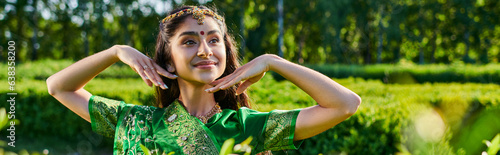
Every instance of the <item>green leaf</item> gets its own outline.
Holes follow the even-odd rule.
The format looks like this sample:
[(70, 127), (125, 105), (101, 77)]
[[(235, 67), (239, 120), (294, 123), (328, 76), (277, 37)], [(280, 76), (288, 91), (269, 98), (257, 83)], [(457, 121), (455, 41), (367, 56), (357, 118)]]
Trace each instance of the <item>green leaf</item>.
[(222, 146), (221, 149), (220, 155), (228, 155), (232, 153), (232, 149), (235, 142), (236, 141), (232, 138), (228, 139), (227, 139)]
[(242, 145), (249, 145), (250, 143), (253, 139), (253, 137), (251, 136), (247, 138), (247, 139), (240, 143)]
[(497, 154), (498, 150), (499, 152), (500, 146), (500, 134), (497, 134), (493, 139), (491, 142), (490, 146), (488, 148), (487, 152), (489, 155), (493, 155)]
[(3, 129), (6, 125), (8, 121), (8, 118), (7, 117), (5, 108), (1, 107), (3, 108), (0, 108), (0, 129)]
[(151, 155), (151, 154), (148, 148), (146, 147), (142, 144), (140, 144), (140, 146), (143, 151), (145, 155)]

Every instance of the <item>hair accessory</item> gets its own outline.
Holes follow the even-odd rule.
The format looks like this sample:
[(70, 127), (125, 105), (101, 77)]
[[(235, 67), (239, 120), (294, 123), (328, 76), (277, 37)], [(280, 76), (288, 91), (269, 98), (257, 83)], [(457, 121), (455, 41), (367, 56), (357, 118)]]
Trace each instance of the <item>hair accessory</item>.
[(168, 16), (162, 20), (162, 23), (164, 23), (167, 21), (177, 17), (181, 16), (185, 14), (192, 14), (194, 20), (195, 19), (196, 19), (199, 25), (203, 25), (204, 23), (203, 19), (205, 19), (205, 15), (209, 15), (220, 21), (223, 21), (223, 18), (212, 11), (207, 9), (200, 9), (199, 7), (195, 6), (193, 7), (188, 9), (184, 9), (177, 12)]

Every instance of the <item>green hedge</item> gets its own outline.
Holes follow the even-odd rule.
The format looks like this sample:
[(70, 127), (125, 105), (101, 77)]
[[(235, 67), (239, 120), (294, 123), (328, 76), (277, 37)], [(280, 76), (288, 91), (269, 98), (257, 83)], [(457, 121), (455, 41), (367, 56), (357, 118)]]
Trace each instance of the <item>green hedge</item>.
[[(78, 152), (82, 153), (90, 149), (95, 151), (101, 147), (112, 149), (112, 139), (107, 139), (92, 132), (90, 124), (70, 110), (54, 98), (48, 94), (46, 84), (44, 80), (32, 80), (26, 79), (15, 83), (17, 92), (15, 109), (15, 115), (21, 124), (16, 125), (16, 148), (7, 147), (6, 149), (17, 152), (24, 148), (29, 150), (41, 152), (44, 149), (49, 149), (51, 153), (58, 154), (62, 154)], [(128, 101), (134, 104), (152, 105), (154, 98), (152, 95), (152, 88), (150, 88), (139, 79), (116, 79), (110, 80), (94, 79), (84, 88), (96, 95), (100, 95), (120, 100)], [(5, 87), (1, 87), (0, 91), (2, 94), (0, 100), (6, 101), (8, 96), (3, 94), (11, 92)], [(0, 140), (9, 141), (3, 136)], [(0, 131), (3, 135), (5, 130)], [(4, 107), (9, 111), (9, 107)]]
[[(493, 83), (500, 84), (500, 64), (474, 65), (458, 63), (449, 65), (425, 65), (403, 64), (393, 65), (387, 64), (363, 66), (355, 65), (304, 65), (333, 78), (338, 78), (359, 77), (365, 79), (374, 79), (383, 81), (386, 83), (446, 83), (454, 82), (463, 83), (469, 82), (480, 83)], [(17, 78), (22, 79), (37, 79), (41, 80), (46, 78), (60, 70), (72, 64), (74, 61), (66, 60), (40, 60), (40, 61), (17, 63), (16, 70)], [(136, 78), (140, 77), (127, 65), (122, 63), (116, 63), (102, 73), (98, 75), (98, 78)], [(284, 78), (275, 73), (271, 73), (276, 80), (282, 80)], [(6, 79), (8, 72), (0, 72), (0, 78)], [(0, 70), (7, 70), (7, 64), (0, 64)]]
[[(378, 81), (368, 81), (361, 79), (349, 78), (336, 81), (356, 92), (362, 97), (363, 102), (357, 113), (350, 118), (331, 129), (319, 135), (306, 140), (298, 150), (287, 151), (288, 154), (315, 154), (322, 153), (327, 154), (344, 152), (350, 154), (391, 154), (408, 151), (417, 154), (443, 154), (453, 154), (464, 151), (470, 154), (476, 154), (487, 147), (481, 141), (485, 139), (492, 139), (494, 135), (500, 131), (500, 126), (484, 125), (481, 129), (471, 128), (466, 131), (460, 130), (478, 122), (474, 120), (500, 121), (498, 112), (500, 100), (500, 86), (493, 84), (416, 84), (402, 85), (394, 84), (388, 85)], [(90, 124), (65, 107), (48, 94), (44, 81), (36, 80), (24, 80), (18, 83), (18, 94), (16, 108), (16, 115), (21, 123), (17, 128), (16, 133), (20, 139), (30, 139), (33, 141), (18, 141), (18, 148), (32, 148), (32, 145), (40, 145), (63, 153), (68, 150), (63, 147), (69, 145), (76, 148), (87, 139), (90, 132)], [(295, 109), (315, 105), (314, 101), (306, 94), (288, 81), (278, 82), (266, 75), (262, 80), (251, 87), (249, 91), (255, 110), (268, 111), (275, 109)], [(137, 104), (151, 104), (154, 100), (151, 89), (140, 79), (94, 79), (85, 88), (94, 94)], [(440, 112), (449, 128), (441, 141), (429, 143), (419, 139), (417, 135), (404, 133), (415, 133), (412, 121), (419, 111), (433, 109)], [(112, 140), (107, 139), (95, 147), (112, 148)], [(49, 143), (44, 140), (56, 138), (69, 144)], [(4, 93), (9, 92), (4, 88), (0, 88), (0, 92)], [(470, 135), (474, 135), (474, 139), (470, 140)], [(484, 115), (486, 117), (471, 117)]]
[[(500, 130), (500, 105), (500, 86), (493, 84), (462, 84), (456, 83), (442, 84), (407, 84), (403, 85), (395, 84), (385, 84), (379, 81), (375, 81), (350, 78), (336, 81), (359, 94), (364, 101), (356, 114), (333, 128), (312, 138), (305, 140), (299, 150), (288, 150), (286, 154), (337, 154), (341, 153), (354, 154), (393, 154), (408, 151), (414, 154), (463, 154), (478, 154), (487, 147), (482, 142), (482, 140), (492, 139)], [(447, 127), (442, 138), (437, 141), (429, 142), (419, 136), (415, 130), (416, 126), (415, 119), (421, 117), (421, 112), (430, 110), (437, 111)]]
[[(350, 65), (305, 65), (332, 78), (339, 78), (358, 77), (366, 79), (375, 79), (383, 81), (386, 83), (428, 83), (426, 82), (435, 83), (446, 83), (455, 82), (464, 83), (468, 82), (481, 83), (493, 83), (500, 84), (500, 64), (490, 64), (482, 66), (458, 64), (450, 65), (390, 65), (385, 64), (381, 65), (372, 65), (368, 66)], [(273, 72), (273, 76), (278, 80), (282, 80), (284, 78)]]
[[(59, 71), (69, 66), (74, 63), (74, 61), (68, 60), (38, 60), (40, 61), (29, 62), (25, 62), (21, 63), (16, 61), (16, 76), (17, 80), (22, 80), (26, 79), (29, 80), (33, 79), (42, 80), (46, 79), (50, 76)], [(116, 63), (107, 69), (97, 76), (97, 78), (139, 78), (139, 76), (127, 65), (123, 63)], [(0, 64), (0, 70), (4, 71), (0, 73), (0, 79), (6, 79), (8, 75), (7, 74), (7, 67), (8, 67), (6, 63)]]

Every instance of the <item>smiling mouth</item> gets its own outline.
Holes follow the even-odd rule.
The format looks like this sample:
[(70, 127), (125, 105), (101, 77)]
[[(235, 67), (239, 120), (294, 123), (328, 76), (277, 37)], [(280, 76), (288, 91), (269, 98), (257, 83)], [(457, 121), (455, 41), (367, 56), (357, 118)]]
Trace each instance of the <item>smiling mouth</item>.
[(215, 67), (215, 66), (217, 63), (213, 61), (203, 61), (199, 62), (195, 64), (194, 63), (194, 67), (199, 68), (206, 69), (210, 68)]

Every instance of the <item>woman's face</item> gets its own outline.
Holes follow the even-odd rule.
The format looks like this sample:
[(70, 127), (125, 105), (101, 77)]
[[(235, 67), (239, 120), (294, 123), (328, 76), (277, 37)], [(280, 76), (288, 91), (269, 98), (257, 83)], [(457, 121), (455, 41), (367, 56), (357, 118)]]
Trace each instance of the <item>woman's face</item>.
[(196, 84), (208, 84), (215, 80), (223, 74), (226, 66), (226, 61), (225, 46), (222, 33), (218, 24), (211, 16), (206, 16), (204, 25), (199, 25), (196, 20), (189, 15), (184, 22), (180, 24), (174, 36), (170, 38), (171, 46), (171, 50), (173, 62), (173, 66), (178, 76), (183, 80)]

